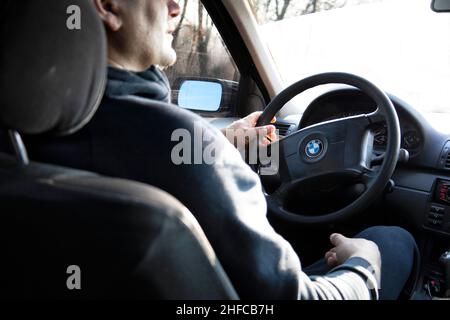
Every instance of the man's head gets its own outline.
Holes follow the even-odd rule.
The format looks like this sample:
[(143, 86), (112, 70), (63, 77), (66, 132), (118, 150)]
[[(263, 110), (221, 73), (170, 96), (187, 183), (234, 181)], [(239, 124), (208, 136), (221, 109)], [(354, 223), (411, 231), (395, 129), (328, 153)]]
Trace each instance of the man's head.
[(165, 67), (174, 64), (176, 60), (176, 54), (172, 46), (173, 38), (172, 34), (176, 27), (180, 12), (180, 8), (174, 0), (93, 0), (98, 11), (105, 25), (108, 38), (108, 53), (109, 63), (114, 66), (124, 68), (133, 71), (144, 71), (154, 64)]

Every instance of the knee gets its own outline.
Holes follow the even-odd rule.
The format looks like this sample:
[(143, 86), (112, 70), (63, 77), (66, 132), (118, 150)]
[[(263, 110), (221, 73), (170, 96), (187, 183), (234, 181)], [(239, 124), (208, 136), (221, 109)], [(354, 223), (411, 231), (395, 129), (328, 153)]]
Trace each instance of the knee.
[(384, 237), (391, 237), (395, 239), (402, 239), (407, 242), (414, 242), (414, 239), (412, 235), (406, 230), (400, 227), (394, 226), (375, 226), (367, 229), (362, 232), (368, 234), (369, 236)]
[(379, 247), (386, 249), (390, 247), (404, 254), (410, 253), (413, 256), (416, 244), (414, 239), (412, 235), (406, 230), (400, 227), (394, 226), (375, 226), (377, 227), (372, 227), (365, 230), (357, 236), (376, 242)]
[(396, 299), (400, 294), (406, 283), (414, 285), (416, 278), (410, 276), (417, 273), (412, 273), (418, 266), (419, 258), (415, 241), (413, 237), (409, 232), (402, 228), (393, 226), (382, 226), (378, 227), (373, 227), (363, 231), (360, 235), (364, 238), (375, 242), (378, 246), (380, 251), (382, 263), (381, 270), (381, 287), (381, 297), (384, 299)]
[(407, 245), (413, 249), (416, 244), (414, 238), (411, 234), (411, 233), (400, 227), (392, 226), (390, 227), (384, 227), (388, 230), (386, 232), (394, 239), (403, 243)]

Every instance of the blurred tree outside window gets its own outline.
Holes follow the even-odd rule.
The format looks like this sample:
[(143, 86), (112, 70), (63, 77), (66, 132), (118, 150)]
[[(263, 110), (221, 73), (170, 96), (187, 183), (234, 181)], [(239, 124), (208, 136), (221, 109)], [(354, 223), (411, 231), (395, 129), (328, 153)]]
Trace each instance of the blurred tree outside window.
[[(174, 33), (174, 40), (173, 45), (177, 53), (177, 61), (175, 65), (165, 70), (173, 89), (178, 79), (184, 77), (194, 77), (209, 78), (239, 82), (240, 76), (239, 72), (218, 31), (200, 0), (178, 0), (181, 9), (180, 20), (178, 25)], [(172, 94), (176, 96), (176, 89)]]
[(287, 19), (303, 15), (335, 9), (356, 5), (379, 2), (383, 0), (247, 0), (253, 9), (255, 16), (260, 24), (265, 24), (269, 22)]

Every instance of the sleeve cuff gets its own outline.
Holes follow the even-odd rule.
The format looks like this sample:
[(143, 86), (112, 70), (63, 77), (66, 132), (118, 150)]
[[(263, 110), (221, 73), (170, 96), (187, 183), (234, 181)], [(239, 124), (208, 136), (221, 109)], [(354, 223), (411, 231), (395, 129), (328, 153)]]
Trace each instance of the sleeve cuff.
[(349, 259), (343, 264), (338, 266), (330, 271), (330, 273), (340, 270), (347, 270), (355, 272), (359, 274), (366, 281), (366, 285), (370, 292), (372, 300), (378, 300), (379, 296), (379, 291), (380, 277), (379, 273), (375, 269), (368, 261), (362, 258), (358, 257), (354, 257)]

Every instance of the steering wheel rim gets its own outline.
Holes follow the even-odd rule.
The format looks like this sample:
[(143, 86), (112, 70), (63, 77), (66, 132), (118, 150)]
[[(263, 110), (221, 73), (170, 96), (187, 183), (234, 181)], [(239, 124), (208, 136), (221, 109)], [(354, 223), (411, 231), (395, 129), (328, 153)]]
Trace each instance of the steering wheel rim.
[[(357, 199), (343, 208), (323, 215), (313, 216), (290, 212), (285, 207), (283, 192), (293, 185), (301, 183), (302, 179), (290, 177), (290, 181), (284, 181), (281, 187), (266, 197), (269, 210), (277, 216), (291, 222), (303, 224), (322, 224), (336, 222), (350, 217), (366, 209), (384, 190), (396, 167), (400, 148), (400, 129), (399, 120), (395, 108), (387, 95), (373, 84), (362, 77), (347, 73), (332, 72), (314, 75), (296, 82), (278, 94), (264, 110), (258, 121), (257, 126), (261, 126), (269, 124), (271, 120), (282, 107), (294, 97), (309, 89), (322, 85), (334, 83), (350, 85), (359, 89), (374, 100), (378, 108), (374, 113), (324, 122), (298, 131), (274, 143), (279, 143), (281, 148), (279, 166), (279, 172), (290, 172), (286, 175), (292, 175), (293, 169), (289, 168), (295, 163), (308, 166), (304, 153), (304, 141), (309, 137), (320, 137), (317, 141), (324, 139), (324, 146), (330, 138), (326, 136), (330, 132), (338, 132), (335, 127), (339, 126), (353, 132), (352, 126), (367, 130), (370, 125), (379, 122), (385, 121), (387, 125), (387, 131), (388, 137), (383, 162), (377, 172), (371, 171), (357, 165), (353, 170), (357, 167), (357, 175), (361, 174), (365, 183), (366, 189)], [(286, 148), (290, 150), (289, 160), (288, 164)], [(324, 159), (314, 161), (316, 166)], [(293, 154), (295, 145), (297, 154)], [(292, 141), (284, 142), (292, 137)], [(306, 136), (303, 140), (301, 134)], [(344, 153), (343, 158), (348, 157)]]

